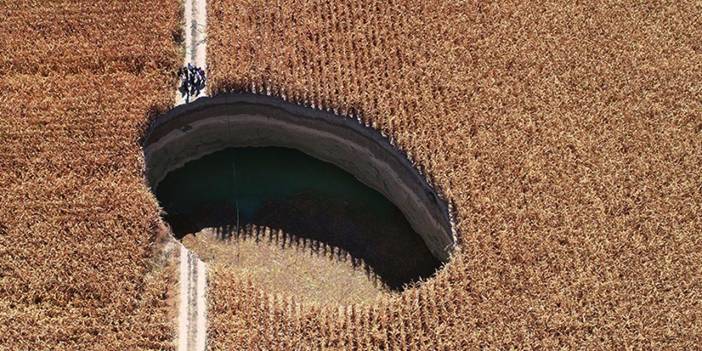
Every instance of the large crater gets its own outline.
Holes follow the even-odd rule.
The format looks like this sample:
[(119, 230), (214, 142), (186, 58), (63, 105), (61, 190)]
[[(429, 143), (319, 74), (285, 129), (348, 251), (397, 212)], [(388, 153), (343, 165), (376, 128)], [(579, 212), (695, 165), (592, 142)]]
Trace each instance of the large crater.
[[(447, 203), (439, 197), (404, 155), (376, 130), (360, 124), (357, 120), (285, 102), (278, 98), (247, 94), (232, 94), (200, 99), (192, 103), (180, 106), (153, 120), (144, 142), (144, 150), (148, 182), (167, 213), (165, 218), (170, 224), (177, 238), (202, 229), (208, 225), (206, 221), (198, 224), (191, 218), (185, 221), (176, 208), (188, 208), (188, 213), (236, 213), (237, 231), (242, 217), (264, 219), (264, 223), (250, 223), (289, 231), (292, 227), (303, 228), (297, 236), (311, 234), (311, 239), (346, 250), (353, 256), (368, 262), (381, 277), (393, 261), (399, 267), (415, 258), (430, 256), (424, 262), (434, 261), (436, 268), (448, 260), (455, 245)], [(395, 235), (384, 235), (389, 231), (378, 228), (378, 233), (360, 232), (347, 228), (373, 228), (366, 223), (361, 226), (345, 225), (337, 230), (330, 223), (369, 222), (364, 217), (342, 218), (337, 222), (325, 216), (343, 216), (344, 192), (323, 198), (313, 191), (280, 190), (284, 193), (297, 192), (288, 200), (278, 198), (270, 202), (271, 187), (284, 187), (301, 182), (283, 177), (269, 179), (275, 183), (267, 185), (260, 182), (239, 183), (251, 201), (259, 187), (262, 198), (255, 201), (268, 204), (257, 207), (256, 217), (250, 213), (239, 216), (239, 191), (225, 194), (214, 186), (202, 188), (203, 174), (215, 174), (237, 162), (238, 172), (249, 171), (253, 178), (259, 172), (275, 173), (275, 157), (288, 160), (281, 163), (280, 174), (303, 175), (305, 171), (292, 169), (298, 167), (320, 167), (314, 174), (338, 174), (322, 166), (314, 166), (314, 159), (338, 167), (392, 203), (404, 217), (408, 229), (397, 229)], [(230, 201), (193, 203), (192, 196), (177, 196), (178, 188), (191, 193), (199, 191), (222, 195)], [(393, 289), (427, 275), (427, 264), (412, 274), (405, 274), (401, 277), (388, 275), (386, 281)], [(344, 185), (351, 199), (365, 190)], [(268, 163), (258, 171), (256, 159), (267, 159)], [(313, 187), (324, 180), (311, 180), (309, 188)], [(210, 224), (220, 227), (225, 224), (218, 219)], [(286, 213), (294, 214), (294, 218), (285, 221)], [(220, 177), (218, 182), (223, 184), (230, 181)], [(249, 150), (247, 156), (241, 156), (241, 150)], [(426, 247), (406, 244), (416, 242)], [(369, 252), (373, 252), (373, 257), (364, 257)], [(290, 149), (300, 151), (298, 156)], [(376, 211), (372, 205), (367, 211)]]

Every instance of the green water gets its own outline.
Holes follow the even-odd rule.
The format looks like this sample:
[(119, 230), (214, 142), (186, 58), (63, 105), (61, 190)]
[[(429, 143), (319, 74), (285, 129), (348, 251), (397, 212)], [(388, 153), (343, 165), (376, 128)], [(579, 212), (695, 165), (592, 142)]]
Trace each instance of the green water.
[(325, 242), (330, 245), (340, 247), (369, 264), (390, 286), (397, 288), (418, 278), (431, 275), (440, 263), (431, 255), (421, 238), (411, 227), (399, 209), (381, 194), (363, 184), (350, 174), (333, 165), (316, 159), (298, 151), (284, 148), (265, 147), (261, 148), (233, 148), (220, 151), (191, 162), (167, 175), (157, 188), (156, 195), (176, 236), (180, 237), (207, 227), (238, 227), (248, 224), (265, 225), (291, 234)]

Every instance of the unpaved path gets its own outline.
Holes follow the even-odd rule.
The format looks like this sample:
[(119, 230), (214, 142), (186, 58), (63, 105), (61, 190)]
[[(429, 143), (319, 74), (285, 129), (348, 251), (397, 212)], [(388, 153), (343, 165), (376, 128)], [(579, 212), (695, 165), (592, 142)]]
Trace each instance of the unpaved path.
[(179, 289), (178, 338), (177, 343), (179, 351), (206, 350), (207, 312), (206, 287), (207, 271), (205, 263), (180, 243), (179, 260), (180, 284)]
[[(178, 242), (179, 249), (179, 283), (177, 347), (177, 351), (202, 351), (207, 349), (207, 268), (204, 262)], [(206, 0), (184, 0), (184, 20), (185, 48), (183, 65), (187, 67), (188, 63), (203, 69), (207, 74), (206, 57)], [(184, 104), (184, 100), (176, 90), (176, 105)], [(198, 97), (207, 95), (205, 89)], [(192, 97), (191, 101), (197, 99)]]
[[(206, 31), (207, 25), (206, 4), (206, 0), (184, 0), (184, 22), (183, 26), (184, 40), (184, 57), (183, 66), (187, 66), (189, 63), (202, 69), (207, 73), (207, 65), (206, 58), (207, 48)], [(185, 102), (180, 93), (176, 90), (176, 106)], [(198, 98), (207, 95), (206, 88), (200, 95), (190, 99), (193, 101)]]

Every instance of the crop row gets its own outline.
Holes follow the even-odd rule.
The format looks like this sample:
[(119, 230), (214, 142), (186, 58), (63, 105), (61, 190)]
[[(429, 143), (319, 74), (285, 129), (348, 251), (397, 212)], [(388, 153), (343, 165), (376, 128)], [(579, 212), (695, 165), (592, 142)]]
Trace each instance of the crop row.
[(493, 3), (457, 1), (238, 1), (210, 0), (208, 14), (208, 66), (214, 92), (242, 91), (273, 95), (312, 108), (331, 110), (381, 130), (410, 157), (456, 210), (459, 248), (450, 262), (433, 280), (375, 307), (298, 312), (299, 303), (276, 298), (238, 281), (235, 275), (222, 269), (211, 275), (212, 343), (222, 349), (336, 348), (349, 349), (602, 348), (687, 348), (702, 343), (701, 279), (702, 251), (702, 193), (699, 188), (699, 166), (702, 162), (699, 37), (699, 9), (692, 3), (619, 4)]
[(0, 350), (83, 349), (125, 350), (130, 349), (169, 349), (173, 347), (174, 331), (169, 290), (174, 284), (173, 267), (154, 265), (159, 221), (157, 204), (143, 182), (143, 162), (138, 141), (150, 112), (155, 107), (172, 104), (174, 85), (172, 74), (179, 59), (173, 36), (178, 20), (178, 4), (168, 1), (135, 2), (91, 1), (5, 2), (0, 7), (5, 18), (0, 25), (0, 63), (3, 67), (0, 106), (0, 236)]

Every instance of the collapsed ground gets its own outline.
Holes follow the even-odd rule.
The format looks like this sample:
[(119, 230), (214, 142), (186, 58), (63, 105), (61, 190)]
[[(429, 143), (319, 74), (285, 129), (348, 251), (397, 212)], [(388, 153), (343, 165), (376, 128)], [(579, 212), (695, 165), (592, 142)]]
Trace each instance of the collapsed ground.
[[(247, 90), (284, 96), (301, 103), (315, 102), (357, 116), (392, 136), (445, 194), (457, 209), (461, 250), (435, 279), (374, 306), (339, 309), (302, 309), (294, 299), (270, 295), (224, 268), (213, 271), (210, 283), (211, 344), (213, 349), (376, 348), (468, 349), (473, 348), (692, 348), (702, 343), (702, 217), (702, 186), (699, 167), (702, 162), (702, 30), (699, 5), (693, 2), (567, 4), (557, 3), (475, 3), (454, 1), (358, 2), (238, 2), (209, 0), (209, 62), (212, 87), (216, 90)], [(0, 62), (2, 66), (0, 116), (0, 345), (12, 349), (82, 349), (169, 349), (174, 335), (166, 299), (168, 275), (148, 266), (155, 240), (156, 203), (144, 185), (138, 138), (152, 106), (170, 103), (174, 92), (171, 74), (182, 60), (174, 46), (179, 11), (177, 2), (2, 3), (6, 19), (0, 25)]]

